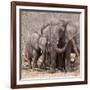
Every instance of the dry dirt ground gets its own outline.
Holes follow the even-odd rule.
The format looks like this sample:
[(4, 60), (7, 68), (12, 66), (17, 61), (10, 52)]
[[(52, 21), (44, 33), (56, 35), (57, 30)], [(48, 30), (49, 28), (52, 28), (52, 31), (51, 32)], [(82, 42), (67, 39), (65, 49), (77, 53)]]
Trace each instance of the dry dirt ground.
[(21, 79), (24, 80), (28, 80), (33, 78), (34, 79), (42, 79), (40, 78), (44, 79), (47, 78), (45, 79), (56, 78), (60, 78), (64, 77), (64, 78), (68, 77), (72, 77), (75, 76), (73, 77), (80, 76), (80, 67), (79, 69), (80, 65), (79, 61), (74, 64), (76, 66), (72, 67), (75, 69), (71, 72), (66, 72), (58, 70), (57, 69), (55, 73), (51, 73), (47, 71), (49, 70), (38, 70), (38, 69), (33, 71), (32, 69), (26, 68), (22, 68), (21, 71)]
[(56, 78), (61, 77), (59, 78), (64, 77), (75, 76), (79, 76), (80, 74), (79, 70), (78, 70), (71, 72), (64, 72), (58, 71), (55, 73), (49, 73), (46, 71), (40, 71), (42, 72), (38, 71), (33, 71), (30, 69), (26, 69), (28, 70), (23, 69), (22, 72), (21, 79), (26, 80), (30, 79), (31, 78), (35, 79), (36, 77), (36, 79), (45, 78), (45, 77), (48, 78)]
[(22, 62), (21, 66), (22, 64), (21, 72), (20, 76), (21, 74), (21, 80), (27, 80), (34, 79), (32, 80), (41, 79), (50, 79), (54, 78), (52, 79), (57, 78), (62, 78), (75, 77), (80, 76), (80, 58), (78, 58), (78, 60), (77, 58), (73, 64), (72, 63), (73, 67), (72, 65), (72, 71), (71, 72), (67, 72), (59, 70), (57, 70), (57, 68), (55, 73), (50, 73), (49, 70), (50, 69), (44, 70), (37, 68), (34, 70), (30, 69), (29, 66), (29, 62), (24, 62), (23, 58), (22, 61)]

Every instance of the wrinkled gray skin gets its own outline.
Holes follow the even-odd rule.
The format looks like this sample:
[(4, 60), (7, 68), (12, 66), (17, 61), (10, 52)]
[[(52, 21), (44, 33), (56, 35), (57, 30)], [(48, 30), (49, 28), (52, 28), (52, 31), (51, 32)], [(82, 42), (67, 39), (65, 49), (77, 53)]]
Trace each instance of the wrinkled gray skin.
[[(64, 61), (65, 53), (64, 55), (65, 52), (61, 53), (57, 53), (56, 64), (57, 65), (56, 68), (62, 71), (66, 70), (65, 69), (65, 59)], [(59, 40), (58, 44), (58, 48), (62, 48), (65, 44), (65, 33), (62, 38)], [(67, 47), (66, 46), (66, 48), (67, 48)]]
[(69, 39), (69, 41), (66, 48), (65, 52), (61, 54), (57, 54), (57, 58), (58, 68), (60, 69), (64, 69), (66, 71), (71, 71), (72, 69), (71, 70), (70, 59), (70, 54), (71, 52), (75, 52), (78, 58), (80, 50), (80, 34), (78, 30), (76, 25), (71, 22), (68, 22), (66, 26), (65, 34), (63, 38), (59, 41), (58, 47), (61, 47), (62, 49), (62, 47), (65, 43), (65, 41), (68, 41)]
[(33, 33), (27, 43), (25, 47), (25, 59), (26, 57), (29, 61), (30, 68), (34, 68), (37, 67), (37, 61), (41, 54), (40, 48), (39, 47), (39, 43), (40, 35), (37, 33)]
[[(47, 42), (47, 38), (43, 36), (38, 34), (39, 33), (33, 33), (27, 43), (25, 47), (25, 58), (23, 58), (29, 60), (30, 69), (31, 67), (33, 69), (39, 67), (40, 69), (42, 65), (43, 67), (44, 62), (46, 58), (45, 59), (46, 55), (46, 48)], [(40, 62), (39, 63), (39, 61), (40, 61)], [(38, 64), (40, 65), (37, 65)]]
[[(67, 26), (66, 27), (66, 34), (65, 32), (66, 36), (65, 34), (65, 40), (68, 40), (66, 41), (71, 40), (74, 48), (75, 52), (77, 55), (78, 57), (79, 53), (77, 52), (79, 51), (80, 53), (80, 33), (77, 26), (73, 23), (72, 22), (68, 22)], [(76, 50), (78, 49), (78, 51)]]
[[(70, 58), (71, 48), (70, 46), (71, 44), (69, 45), (68, 41), (71, 41), (73, 48), (74, 46), (74, 50), (76, 53), (78, 55), (76, 44), (77, 39), (74, 37), (77, 35), (75, 35), (77, 31), (76, 26), (73, 25), (68, 23), (67, 25), (64, 21), (59, 21), (61, 22), (54, 24), (56, 23), (50, 23), (45, 26), (41, 29), (41, 35), (40, 35), (37, 33), (33, 33), (30, 38), (30, 39), (27, 44), (26, 47), (26, 56), (30, 61), (30, 67), (31, 65), (31, 61), (32, 63), (32, 68), (38, 67), (37, 66), (37, 60), (39, 59), (43, 60), (41, 61), (41, 65), (40, 65), (41, 67), (43, 63), (47, 63), (48, 65), (49, 67), (50, 65), (50, 72), (55, 72), (56, 65), (57, 63), (56, 64), (57, 55), (57, 53), (59, 57), (58, 58), (58, 59), (61, 64), (63, 68), (64, 66), (66, 70), (66, 67), (68, 72), (70, 69), (70, 64), (69, 62)], [(62, 41), (60, 41), (60, 39), (64, 39), (63, 40), (64, 43), (62, 45)], [(60, 47), (59, 44), (59, 43), (61, 43)], [(67, 49), (70, 48), (69, 50)], [(64, 62), (61, 61), (63, 60)], [(73, 29), (73, 33), (72, 31)], [(63, 58), (64, 57), (66, 58)]]
[(37, 63), (39, 68), (45, 68), (46, 53), (47, 51), (46, 52), (47, 48), (47, 38), (43, 36), (41, 36), (39, 40), (39, 47), (41, 51), (41, 56), (39, 58)]
[(64, 57), (63, 62), (65, 59), (65, 67), (64, 68), (66, 72), (68, 71), (72, 71), (71, 64), (71, 60), (70, 62), (71, 58), (70, 56), (71, 52), (77, 53), (76, 54), (78, 58), (79, 54), (78, 49), (76, 46), (74, 42), (74, 39), (73, 39), (69, 41), (66, 49), (64, 53)]
[(48, 25), (43, 29), (42, 30), (42, 36), (45, 37), (46, 37), (47, 41), (47, 47), (46, 54), (49, 54), (45, 56), (47, 57), (48, 56), (50, 57), (48, 58), (50, 61), (50, 72), (55, 72), (56, 66), (56, 59), (57, 53), (63, 53), (65, 50), (69, 40), (67, 40), (65, 41), (65, 45), (64, 46), (60, 48), (61, 47), (57, 48), (59, 47), (57, 46), (60, 39), (61, 38), (62, 38), (65, 32), (65, 29), (63, 25), (66, 23), (63, 21), (58, 22), (60, 23), (51, 23)]
[[(45, 40), (41, 39), (44, 41), (46, 40), (45, 44), (44, 42), (44, 47), (42, 47), (42, 48), (39, 46), (41, 48), (42, 52), (45, 52), (43, 53), (42, 54), (44, 64), (46, 60), (48, 64), (48, 66), (50, 66), (51, 73), (52, 72), (54, 72), (56, 67), (58, 67), (60, 69), (65, 69), (65, 71), (71, 71), (70, 58), (70, 54), (73, 50), (75, 52), (78, 57), (79, 55), (80, 50), (79, 48), (80, 42), (79, 38), (80, 40), (80, 35), (76, 25), (71, 22), (66, 23), (62, 21), (61, 22), (57, 24), (53, 23), (49, 24), (43, 29), (42, 33), (42, 37), (46, 38)], [(41, 43), (40, 45), (42, 45)]]

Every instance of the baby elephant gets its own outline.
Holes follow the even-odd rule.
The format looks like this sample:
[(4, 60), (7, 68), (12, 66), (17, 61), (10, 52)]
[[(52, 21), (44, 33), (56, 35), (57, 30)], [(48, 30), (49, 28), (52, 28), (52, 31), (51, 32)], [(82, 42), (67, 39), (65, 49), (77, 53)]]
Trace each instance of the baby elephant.
[(39, 47), (41, 51), (41, 56), (38, 58), (37, 62), (38, 68), (45, 68), (45, 63), (46, 57), (46, 53), (47, 41), (46, 37), (42, 36), (41, 36), (39, 40)]
[[(70, 40), (68, 44), (65, 52), (64, 51), (64, 55), (65, 59), (64, 57), (65, 63), (65, 71), (67, 72), (68, 71), (72, 71), (72, 65), (74, 64), (76, 56), (78, 57), (77, 53), (76, 50), (77, 52), (77, 47), (76, 46), (73, 42), (73, 40)], [(72, 54), (73, 53), (75, 54)]]

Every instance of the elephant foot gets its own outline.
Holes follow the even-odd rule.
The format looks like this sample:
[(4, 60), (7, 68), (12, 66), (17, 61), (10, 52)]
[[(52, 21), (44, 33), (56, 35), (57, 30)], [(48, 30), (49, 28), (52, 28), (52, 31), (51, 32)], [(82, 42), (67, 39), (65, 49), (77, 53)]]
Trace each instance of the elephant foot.
[(37, 64), (33, 64), (32, 67), (33, 68), (31, 69), (38, 68)]
[(32, 66), (30, 64), (29, 69), (32, 69)]
[(38, 68), (38, 71), (41, 72), (45, 72), (47, 70), (40, 68)]
[(62, 73), (63, 72), (65, 71), (64, 67), (58, 67), (58, 71), (59, 69)]
[(39, 71), (39, 69), (37, 68), (32, 68), (32, 71)]
[(51, 73), (55, 73), (57, 71), (55, 69), (51, 69), (47, 72)]
[(67, 68), (66, 67), (65, 72), (72, 72), (72, 68)]
[(22, 65), (22, 69), (29, 69), (29, 66), (27, 65)]

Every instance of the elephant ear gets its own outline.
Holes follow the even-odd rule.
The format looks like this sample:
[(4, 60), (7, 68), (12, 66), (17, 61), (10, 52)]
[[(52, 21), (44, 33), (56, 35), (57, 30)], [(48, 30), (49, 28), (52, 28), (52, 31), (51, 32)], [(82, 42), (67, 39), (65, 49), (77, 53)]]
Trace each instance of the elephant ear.
[(78, 31), (77, 26), (71, 22), (67, 24), (66, 29), (65, 35), (66, 39), (66, 42), (70, 40), (77, 35)]
[(30, 38), (30, 42), (34, 49), (35, 48), (37, 51), (39, 47), (38, 44), (40, 36), (38, 33), (33, 33)]
[(45, 51), (47, 42), (47, 39), (45, 37), (41, 36), (39, 40), (39, 48), (43, 51)]

